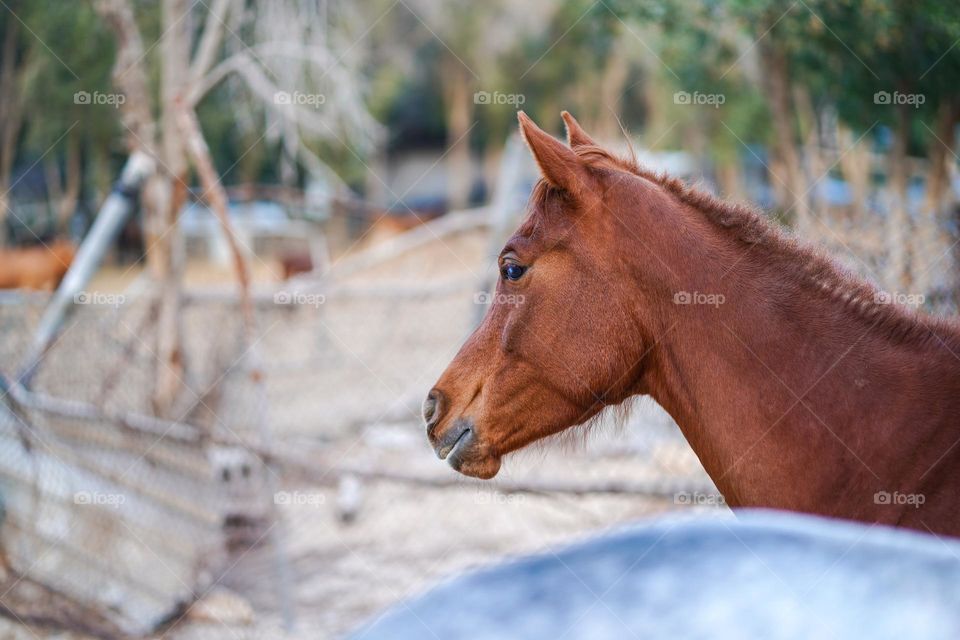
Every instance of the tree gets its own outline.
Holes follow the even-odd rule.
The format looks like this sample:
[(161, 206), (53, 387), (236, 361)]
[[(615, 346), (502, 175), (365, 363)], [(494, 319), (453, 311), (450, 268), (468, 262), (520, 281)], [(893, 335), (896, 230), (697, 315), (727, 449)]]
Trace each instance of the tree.
[(480, 3), (467, 0), (456, 0), (440, 3), (429, 0), (417, 0), (407, 4), (414, 23), (424, 31), (421, 36), (437, 54), (434, 69), (440, 79), (447, 139), (448, 203), (451, 209), (463, 208), (468, 204), (474, 176), (471, 148), (471, 136), (478, 122), (476, 111), (481, 104), (484, 109), (492, 105), (480, 101), (477, 92), (483, 92), (493, 99), (506, 93), (503, 86), (497, 83), (500, 57), (515, 46), (523, 34), (535, 29), (551, 14), (554, 3), (550, 0), (541, 0), (533, 4), (507, 2), (500, 0)]
[[(24, 87), (24, 95), (30, 105), (22, 151), (43, 161), (49, 200), (60, 233), (68, 232), (70, 219), (78, 206), (84, 185), (84, 165), (109, 164), (118, 129), (115, 104), (103, 99), (110, 91), (110, 64), (113, 54), (112, 41), (91, 6), (85, 3), (65, 4), (50, 0), (34, 0), (23, 20), (29, 20), (32, 46), (27, 56), (33, 68)], [(70, 51), (69, 62), (50, 50), (44, 43), (55, 43), (58, 51)], [(104, 167), (96, 170), (108, 172), (110, 168)]]
[[(139, 19), (130, 0), (95, 0), (96, 10), (115, 36), (117, 52), (113, 76), (116, 88), (124, 98), (120, 109), (128, 147), (145, 151), (157, 159), (160, 170), (145, 186), (143, 199), (147, 218), (148, 263), (159, 286), (156, 383), (153, 395), (154, 410), (161, 415), (169, 414), (183, 384), (185, 363), (180, 344), (180, 285), (183, 267), (183, 250), (177, 224), (178, 215), (188, 197), (188, 163), (182, 111), (187, 110), (191, 122), (200, 103), (225, 80), (237, 77), (247, 88), (251, 104), (265, 115), (267, 132), (278, 129), (288, 165), (283, 174), (291, 180), (291, 162), (329, 178), (334, 175), (310, 148), (310, 139), (348, 140), (362, 150), (374, 143), (379, 128), (362, 101), (362, 75), (347, 67), (349, 56), (336, 54), (337, 30), (347, 23), (316, 14), (316, 4), (299, 0), (264, 1), (248, 5), (237, 0), (215, 0), (208, 5), (180, 0), (162, 0), (158, 16), (147, 11)], [(145, 48), (140, 23), (151, 24), (159, 34), (158, 47)], [(159, 76), (159, 92), (152, 91), (150, 80), (154, 68)], [(337, 3), (341, 17), (349, 12), (349, 3)], [(204, 143), (193, 147), (204, 154), (209, 147)]]
[[(839, 116), (849, 127), (862, 131), (879, 123), (893, 131), (888, 149), (886, 185), (888, 208), (885, 224), (885, 241), (888, 257), (883, 278), (886, 285), (897, 290), (928, 292), (932, 265), (926, 256), (943, 257), (947, 249), (945, 211), (947, 159), (953, 157), (958, 91), (953, 80), (960, 69), (960, 52), (955, 48), (960, 32), (956, 10), (934, 1), (874, 0), (867, 2), (817, 0), (809, 8), (823, 28), (811, 34), (810, 42), (826, 63), (825, 86), (838, 108)], [(914, 171), (908, 154), (925, 149), (928, 159), (925, 202), (916, 226), (910, 211), (907, 189)]]
[(22, 41), (22, 29), (20, 20), (14, 12), (21, 9), (21, 3), (14, 2), (8, 11), (0, 13), (0, 33), (2, 37), (0, 60), (0, 244), (4, 242), (5, 223), (10, 207), (11, 178), (15, 156), (22, 128), (25, 103), (25, 88), (27, 69), (25, 47)]

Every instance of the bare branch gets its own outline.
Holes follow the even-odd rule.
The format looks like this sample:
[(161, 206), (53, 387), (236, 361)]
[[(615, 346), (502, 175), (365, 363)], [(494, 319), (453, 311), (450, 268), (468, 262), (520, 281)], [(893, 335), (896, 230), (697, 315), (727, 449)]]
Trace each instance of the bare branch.
[(216, 0), (209, 11), (194, 59), (191, 65), (190, 73), (191, 83), (197, 83), (209, 72), (213, 65), (221, 45), (228, 15), (234, 4), (234, 0)]
[(236, 73), (243, 79), (254, 94), (266, 105), (285, 119), (294, 122), (315, 134), (325, 138), (331, 137), (332, 129), (316, 112), (289, 101), (280, 100), (279, 96), (285, 93), (269, 79), (260, 66), (247, 53), (236, 53), (216, 66), (200, 84), (196, 85), (190, 93), (187, 102), (192, 108), (208, 92), (231, 73)]
[(351, 197), (357, 197), (350, 186), (331, 168), (324, 162), (319, 157), (314, 151), (309, 148), (303, 138), (298, 135), (297, 142), (297, 157), (303, 165), (305, 169), (311, 176), (327, 180), (337, 186), (340, 191), (347, 194)]
[(155, 124), (150, 107), (150, 96), (145, 68), (143, 63), (145, 55), (142, 38), (129, 0), (97, 0), (94, 5), (97, 12), (113, 31), (117, 42), (117, 51), (113, 74), (113, 83), (127, 98), (120, 106), (124, 126), (131, 132), (129, 143), (132, 148), (147, 148), (151, 153), (155, 145)]
[(226, 192), (218, 177), (200, 127), (194, 112), (181, 103), (177, 113), (177, 122), (183, 134), (186, 150), (196, 169), (211, 209), (220, 222), (233, 256), (240, 289), (239, 294), (241, 310), (243, 316), (247, 345), (253, 344), (254, 336), (254, 321), (253, 308), (250, 295), (250, 273), (245, 254), (238, 241), (228, 214), (228, 200)]

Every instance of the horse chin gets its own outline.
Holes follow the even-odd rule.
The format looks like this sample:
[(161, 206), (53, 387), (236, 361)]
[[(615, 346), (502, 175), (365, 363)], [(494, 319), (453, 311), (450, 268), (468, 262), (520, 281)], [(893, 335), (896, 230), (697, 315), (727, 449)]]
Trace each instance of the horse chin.
[(449, 429), (444, 439), (447, 444), (438, 450), (438, 455), (441, 459), (445, 459), (453, 469), (465, 475), (482, 479), (489, 479), (494, 477), (498, 472), (501, 466), (501, 458), (493, 452), (486, 442), (479, 436), (472, 420), (460, 418), (454, 422), (455, 429)]
[(501, 465), (501, 458), (492, 456), (484, 456), (480, 457), (460, 457), (449, 459), (450, 466), (463, 475), (485, 480), (491, 479), (496, 476), (500, 469)]

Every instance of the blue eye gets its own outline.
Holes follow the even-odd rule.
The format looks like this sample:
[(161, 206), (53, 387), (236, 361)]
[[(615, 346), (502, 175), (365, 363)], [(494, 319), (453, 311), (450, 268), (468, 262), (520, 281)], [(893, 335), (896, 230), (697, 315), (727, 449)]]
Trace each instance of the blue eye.
[(526, 268), (519, 265), (510, 263), (503, 267), (501, 272), (504, 279), (512, 281), (518, 280), (525, 272)]

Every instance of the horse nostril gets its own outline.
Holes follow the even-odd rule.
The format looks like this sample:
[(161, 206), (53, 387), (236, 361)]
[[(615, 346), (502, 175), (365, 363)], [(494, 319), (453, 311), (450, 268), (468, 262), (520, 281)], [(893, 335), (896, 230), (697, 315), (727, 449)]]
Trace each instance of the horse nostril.
[(429, 393), (423, 404), (422, 411), (424, 420), (426, 424), (429, 433), (431, 429), (438, 423), (441, 413), (441, 404), (443, 396), (440, 391), (433, 389)]

